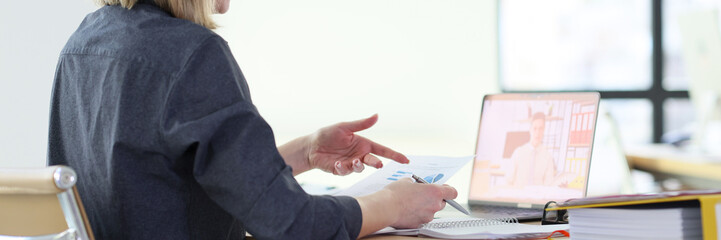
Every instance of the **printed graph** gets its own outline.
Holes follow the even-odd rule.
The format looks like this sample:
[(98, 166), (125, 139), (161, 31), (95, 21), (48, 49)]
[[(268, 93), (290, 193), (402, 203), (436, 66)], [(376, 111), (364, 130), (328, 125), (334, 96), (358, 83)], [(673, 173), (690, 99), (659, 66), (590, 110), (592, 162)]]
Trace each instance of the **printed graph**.
[[(388, 180), (393, 181), (397, 181), (398, 179), (405, 178), (410, 178), (413, 173), (409, 171), (402, 171), (398, 170), (400, 171), (395, 171), (391, 176), (386, 178)], [(429, 183), (433, 183), (440, 182), (443, 178), (445, 175), (442, 173), (437, 173), (433, 174), (422, 177), (425, 181)]]

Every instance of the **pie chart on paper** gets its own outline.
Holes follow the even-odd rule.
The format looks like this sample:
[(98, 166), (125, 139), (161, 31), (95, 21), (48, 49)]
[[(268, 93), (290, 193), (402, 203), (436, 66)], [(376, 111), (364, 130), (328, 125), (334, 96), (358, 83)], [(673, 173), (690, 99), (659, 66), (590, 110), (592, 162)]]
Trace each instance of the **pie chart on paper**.
[(444, 176), (444, 174), (440, 173), (436, 174), (435, 174), (427, 176), (423, 178), (426, 182), (431, 183), (439, 182)]

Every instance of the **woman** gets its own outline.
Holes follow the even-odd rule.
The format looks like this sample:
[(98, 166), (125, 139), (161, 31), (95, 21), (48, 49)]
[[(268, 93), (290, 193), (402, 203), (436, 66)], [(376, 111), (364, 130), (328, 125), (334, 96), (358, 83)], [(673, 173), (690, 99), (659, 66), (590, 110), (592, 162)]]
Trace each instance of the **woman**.
[(315, 167), (339, 175), (362, 171), (364, 164), (379, 168), (383, 165), (372, 153), (406, 164), (409, 159), (396, 152), (353, 133), (373, 126), (378, 117), (337, 124), (277, 147), (271, 129), (259, 114), (251, 100), (247, 84), (225, 41), (209, 29), (215, 28), (210, 13), (226, 13), (230, 0), (105, 0), (102, 8), (87, 16), (69, 40), (59, 58), (53, 92), (50, 127), (48, 164), (67, 164), (77, 171), (80, 179), (78, 186), (93, 229), (99, 239), (242, 239), (247, 231), (260, 239), (349, 239), (366, 235), (386, 226), (414, 227), (431, 220), (434, 213), (444, 207), (443, 199), (454, 199), (458, 193), (452, 187), (416, 184), (407, 179), (391, 184), (379, 192), (358, 198), (307, 195), (292, 177)]

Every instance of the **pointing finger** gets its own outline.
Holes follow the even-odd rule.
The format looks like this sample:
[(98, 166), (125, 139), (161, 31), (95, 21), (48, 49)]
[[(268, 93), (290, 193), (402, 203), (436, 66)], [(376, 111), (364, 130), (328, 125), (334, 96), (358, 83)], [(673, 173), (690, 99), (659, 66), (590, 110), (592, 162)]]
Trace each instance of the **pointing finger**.
[(379, 144), (371, 141), (367, 139), (363, 139), (370, 142), (371, 144), (371, 153), (390, 159), (400, 163), (408, 163), (410, 162), (408, 158), (404, 155), (389, 148)]
[(383, 164), (381, 160), (371, 154), (366, 154), (363, 158), (363, 163), (364, 163), (375, 168), (379, 168), (383, 167)]

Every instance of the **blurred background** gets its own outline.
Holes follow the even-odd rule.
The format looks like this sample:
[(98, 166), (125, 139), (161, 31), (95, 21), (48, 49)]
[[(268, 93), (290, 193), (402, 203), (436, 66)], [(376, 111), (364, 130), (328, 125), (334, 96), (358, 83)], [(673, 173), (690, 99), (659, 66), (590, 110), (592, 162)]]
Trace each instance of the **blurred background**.
[[(694, 12), (718, 9), (721, 5), (719, 0), (561, 0), (545, 1), (523, 0), (261, 0), (232, 0), (228, 14), (214, 16), (221, 27), (215, 31), (227, 40), (250, 85), (253, 100), (274, 130), (279, 144), (337, 122), (359, 119), (378, 113), (380, 118), (375, 127), (359, 133), (408, 155), (473, 156), (482, 97), (490, 92), (600, 90), (604, 106), (619, 132), (617, 140), (622, 147), (628, 147), (688, 139), (696, 116), (689, 95), (689, 79), (684, 62), (679, 17)], [(45, 165), (50, 95), (57, 58), (66, 40), (86, 15), (98, 8), (91, 0), (8, 1), (0, 11), (0, 162), (0, 167), (30, 167)], [(315, 170), (298, 177), (301, 182), (347, 186), (370, 174), (372, 170), (339, 178)], [(460, 197), (466, 196), (470, 163), (448, 183), (459, 186)], [(660, 186), (638, 180), (639, 191), (658, 190)]]

